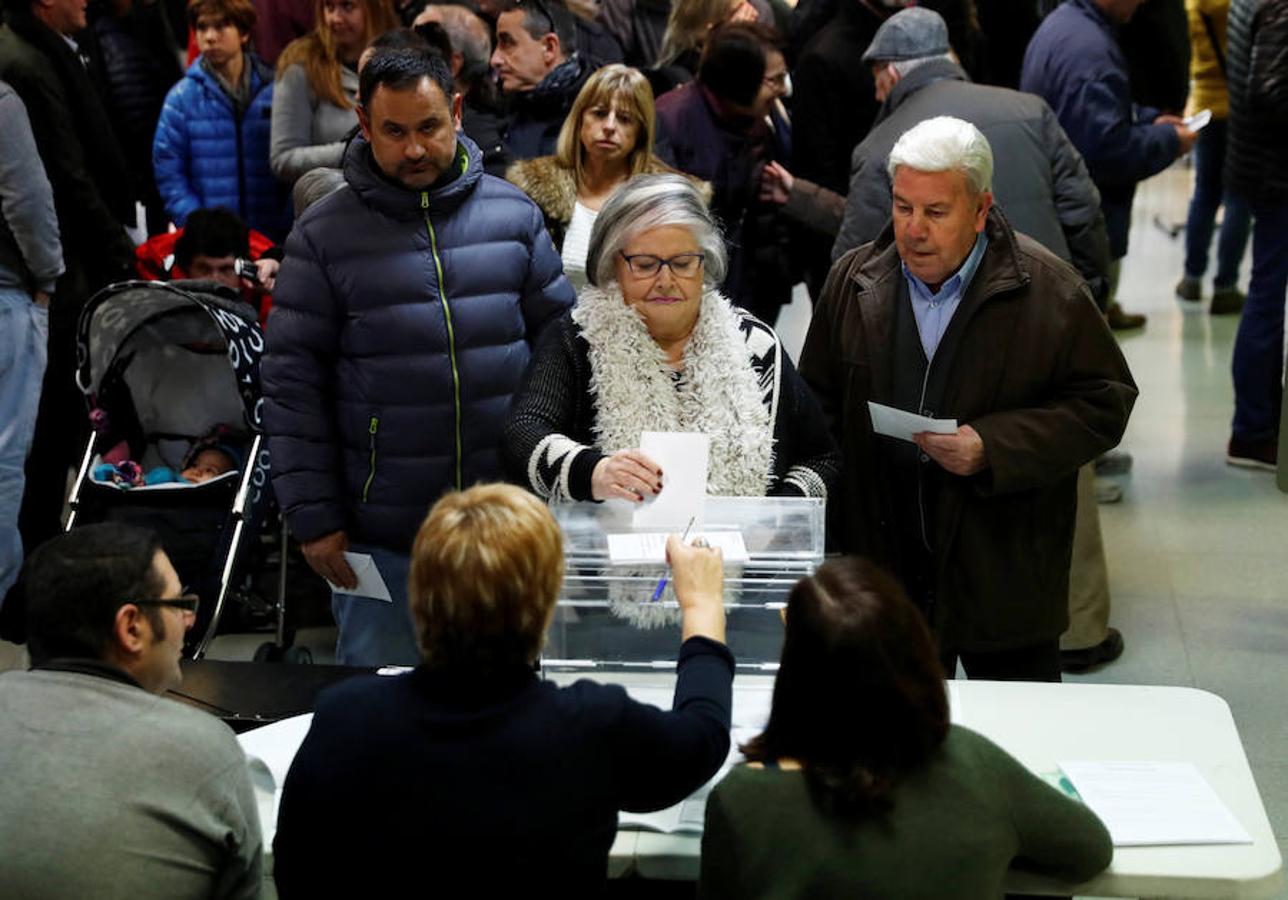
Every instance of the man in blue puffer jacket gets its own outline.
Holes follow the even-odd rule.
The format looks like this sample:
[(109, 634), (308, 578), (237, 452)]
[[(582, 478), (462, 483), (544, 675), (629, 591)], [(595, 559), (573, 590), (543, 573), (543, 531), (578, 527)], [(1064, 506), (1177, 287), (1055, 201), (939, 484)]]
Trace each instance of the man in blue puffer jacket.
[(169, 216), (181, 228), (190, 213), (199, 208), (225, 207), (237, 213), (252, 228), (280, 242), (290, 227), (290, 212), (285, 188), (271, 172), (269, 157), (273, 72), (245, 48), (257, 13), (249, 0), (196, 0), (188, 5), (189, 19), (202, 54), (167, 95), (153, 142), (153, 167), (158, 188)]
[[(353, 139), (343, 158), (346, 185), (308, 208), (291, 232), (277, 282), (261, 373), (276, 496), (312, 568), (334, 585), (354, 591), (372, 563), (389, 589), (392, 602), (337, 591), (332, 602), (340, 633), (336, 659), (350, 665), (415, 664), (420, 658), (406, 601), (408, 562), (413, 537), (433, 502), (446, 491), (502, 477), (499, 447), (503, 421), (539, 331), (573, 304), (575, 298), (537, 207), (518, 189), (483, 172), (481, 152), (459, 129), (461, 103), (445, 61), (427, 49), (381, 49), (362, 68), (358, 114), (364, 136)], [(345, 557), (347, 549), (371, 555), (370, 562)]]

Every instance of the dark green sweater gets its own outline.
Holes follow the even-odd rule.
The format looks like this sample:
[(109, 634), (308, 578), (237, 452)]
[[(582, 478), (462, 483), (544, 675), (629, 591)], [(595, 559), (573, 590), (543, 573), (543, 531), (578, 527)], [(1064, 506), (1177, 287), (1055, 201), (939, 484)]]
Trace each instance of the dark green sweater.
[(930, 761), (895, 787), (893, 809), (877, 818), (845, 820), (824, 813), (814, 801), (801, 771), (736, 767), (714, 790), (708, 800), (702, 847), (700, 898), (791, 898), (838, 897), (861, 898), (1000, 898), (1004, 876), (1012, 864), (1076, 883), (1092, 878), (1107, 866), (1113, 854), (1109, 834), (1092, 811), (1046, 784), (987, 738), (954, 725), (943, 746)]

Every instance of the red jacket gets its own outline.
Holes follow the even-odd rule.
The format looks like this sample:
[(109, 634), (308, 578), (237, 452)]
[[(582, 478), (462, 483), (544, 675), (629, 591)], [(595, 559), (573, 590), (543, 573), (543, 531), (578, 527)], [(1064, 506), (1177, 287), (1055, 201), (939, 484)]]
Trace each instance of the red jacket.
[[(135, 248), (135, 268), (141, 278), (152, 281), (166, 281), (182, 279), (188, 277), (175, 262), (175, 244), (183, 232), (182, 228), (173, 232), (157, 235)], [(261, 326), (265, 325), (272, 303), (271, 295), (266, 292), (259, 292), (243, 287), (242, 292), (247, 302), (259, 309), (259, 319)], [(249, 233), (250, 259), (257, 260), (276, 245), (267, 237), (252, 229)]]

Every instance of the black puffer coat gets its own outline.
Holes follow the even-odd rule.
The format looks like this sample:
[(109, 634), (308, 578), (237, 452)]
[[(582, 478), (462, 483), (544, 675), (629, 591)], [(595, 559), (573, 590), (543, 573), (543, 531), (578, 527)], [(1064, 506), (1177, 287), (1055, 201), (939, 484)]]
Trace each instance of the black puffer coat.
[(1230, 106), (1225, 175), (1228, 187), (1245, 196), (1282, 202), (1288, 200), (1288, 0), (1232, 0), (1228, 20), (1228, 75)]

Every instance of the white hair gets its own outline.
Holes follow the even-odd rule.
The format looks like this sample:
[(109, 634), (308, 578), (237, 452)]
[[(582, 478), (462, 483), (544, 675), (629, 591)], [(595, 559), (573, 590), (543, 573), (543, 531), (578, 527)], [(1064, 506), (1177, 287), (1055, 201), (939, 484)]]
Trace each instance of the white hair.
[(993, 170), (993, 154), (987, 139), (973, 124), (954, 117), (938, 116), (921, 122), (904, 133), (895, 144), (890, 153), (887, 165), (888, 176), (893, 181), (897, 168), (903, 166), (924, 172), (960, 171), (966, 178), (970, 190), (976, 194), (990, 190)]
[(614, 263), (618, 254), (634, 236), (656, 228), (675, 225), (688, 227), (705, 256), (703, 270), (705, 280), (710, 284), (721, 284), (726, 273), (727, 254), (723, 238), (715, 219), (694, 183), (687, 177), (675, 173), (634, 176), (615, 191), (599, 212), (592, 229), (587, 252), (586, 269), (590, 283), (602, 287), (616, 280)]

